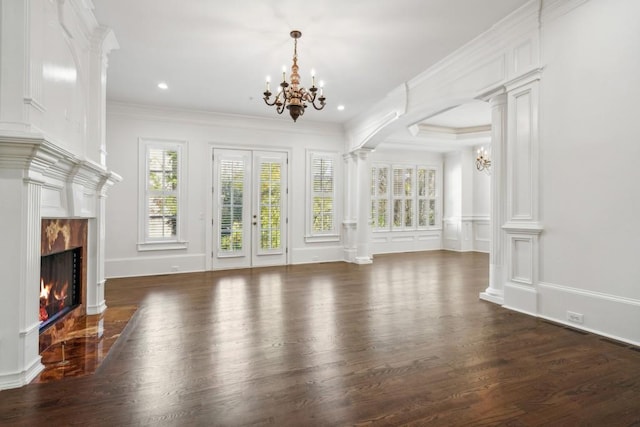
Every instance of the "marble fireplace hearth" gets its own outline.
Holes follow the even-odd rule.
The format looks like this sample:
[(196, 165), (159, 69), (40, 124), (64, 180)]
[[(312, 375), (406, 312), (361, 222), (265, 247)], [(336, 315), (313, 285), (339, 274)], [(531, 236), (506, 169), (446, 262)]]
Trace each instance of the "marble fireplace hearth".
[(104, 312), (98, 315), (84, 315), (66, 318), (57, 323), (65, 330), (64, 337), (54, 342), (41, 352), (42, 362), (44, 369), (32, 382), (33, 384), (59, 380), (67, 378), (84, 376), (96, 373), (107, 359), (117, 353), (122, 344), (126, 341), (126, 337), (136, 325), (138, 311), (136, 306), (118, 306), (107, 308)]

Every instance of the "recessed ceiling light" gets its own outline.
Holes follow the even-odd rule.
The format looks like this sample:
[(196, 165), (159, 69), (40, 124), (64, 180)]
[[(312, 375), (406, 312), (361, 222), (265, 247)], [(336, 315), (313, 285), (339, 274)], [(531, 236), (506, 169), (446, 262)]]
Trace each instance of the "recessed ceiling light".
[(343, 111), (345, 108), (345, 106), (343, 105), (338, 105), (337, 108), (338, 111)]
[(167, 90), (168, 88), (168, 87), (167, 83), (163, 82), (159, 82), (161, 83), (158, 83), (157, 87), (162, 90)]

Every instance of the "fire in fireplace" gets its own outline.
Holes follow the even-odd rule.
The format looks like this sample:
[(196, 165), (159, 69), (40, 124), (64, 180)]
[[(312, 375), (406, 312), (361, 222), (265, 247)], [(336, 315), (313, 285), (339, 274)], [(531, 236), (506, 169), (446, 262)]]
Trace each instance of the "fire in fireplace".
[(75, 248), (41, 257), (40, 304), (39, 315), (41, 332), (81, 303), (82, 248)]

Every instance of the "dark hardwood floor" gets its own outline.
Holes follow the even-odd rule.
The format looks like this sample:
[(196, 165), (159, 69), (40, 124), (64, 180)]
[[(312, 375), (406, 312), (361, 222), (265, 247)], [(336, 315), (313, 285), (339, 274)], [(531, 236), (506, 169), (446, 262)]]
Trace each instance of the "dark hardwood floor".
[(213, 426), (261, 425), (284, 426), (401, 425), (618, 426), (640, 425), (640, 352), (633, 348), (517, 313), (477, 299), (488, 281), (488, 255), (439, 251), (377, 256), (373, 265), (334, 263), (108, 280), (107, 303), (111, 306), (139, 304), (136, 323), (95, 374), (0, 392), (0, 425), (47, 425), (120, 426), (128, 425)]

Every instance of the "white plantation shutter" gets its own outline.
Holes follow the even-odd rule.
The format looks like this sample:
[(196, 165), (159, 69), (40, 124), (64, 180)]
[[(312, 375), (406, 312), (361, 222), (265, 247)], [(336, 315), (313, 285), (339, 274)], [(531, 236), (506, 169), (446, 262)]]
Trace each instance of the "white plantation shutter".
[(219, 173), (220, 197), (218, 238), (219, 246), (219, 251), (223, 253), (243, 252), (244, 244), (243, 220), (245, 169), (245, 162), (240, 159), (220, 159)]
[(371, 197), (371, 208), (372, 228), (374, 231), (389, 230), (389, 167), (385, 165), (377, 165), (372, 168)]
[(307, 231), (305, 239), (309, 242), (338, 241), (339, 235), (336, 222), (338, 205), (336, 197), (338, 154), (334, 152), (307, 151)]
[[(437, 181), (438, 171), (437, 167), (417, 166), (392, 166), (380, 163), (372, 166), (371, 185), (371, 211), (374, 231), (427, 229), (439, 227), (437, 210), (440, 202), (437, 193)], [(392, 170), (389, 184), (389, 170)]]
[(393, 216), (392, 229), (410, 229), (415, 227), (414, 220), (414, 196), (415, 192), (414, 179), (415, 168), (411, 167), (393, 167), (393, 193), (392, 197), (393, 203)]
[(330, 233), (334, 231), (334, 164), (333, 159), (323, 157), (315, 156), (312, 161), (312, 213), (313, 217), (312, 226), (312, 230), (314, 234), (321, 233)]
[(143, 195), (140, 199), (139, 236), (138, 250), (180, 249), (186, 247), (186, 243), (181, 238), (183, 225), (181, 219), (185, 217), (183, 196), (185, 181), (182, 173), (186, 155), (186, 143), (178, 141), (164, 141), (140, 139), (139, 147), (140, 159), (140, 190)]
[(418, 167), (417, 172), (417, 200), (418, 204), (417, 223), (418, 228), (426, 228), (435, 226), (436, 220), (436, 170), (423, 167)]
[(149, 148), (147, 160), (148, 168), (147, 199), (147, 240), (175, 240), (177, 232), (178, 204), (178, 151), (174, 149)]

